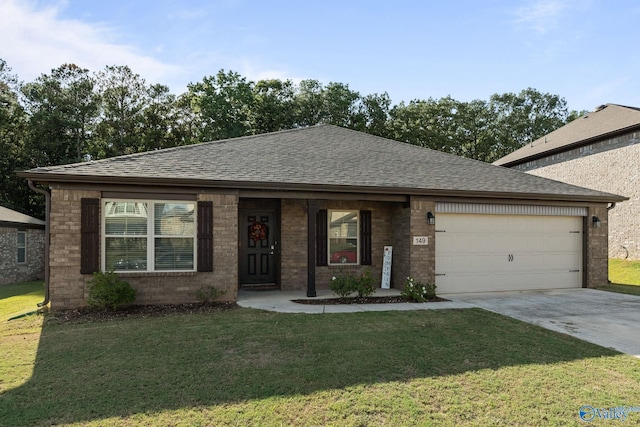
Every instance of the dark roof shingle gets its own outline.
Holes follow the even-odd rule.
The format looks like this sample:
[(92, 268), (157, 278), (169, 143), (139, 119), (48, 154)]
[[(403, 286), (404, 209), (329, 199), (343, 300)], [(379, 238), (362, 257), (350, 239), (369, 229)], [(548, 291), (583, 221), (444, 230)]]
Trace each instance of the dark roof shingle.
[(495, 161), (494, 165), (513, 166), (535, 158), (544, 157), (547, 153), (563, 151), (583, 142), (589, 141), (627, 130), (631, 129), (640, 128), (640, 109), (612, 104), (605, 104), (594, 111), (578, 118), (521, 148)]
[(589, 200), (624, 200), (621, 197), (541, 178), (485, 163), (330, 125), (319, 125), (311, 127), (204, 143), (105, 159), (97, 161), (34, 169), (21, 173), (23, 177), (43, 182), (64, 181), (131, 183), (144, 181), (211, 187), (314, 190), (403, 194), (484, 193), (511, 195), (516, 194), (560, 199), (567, 198)]

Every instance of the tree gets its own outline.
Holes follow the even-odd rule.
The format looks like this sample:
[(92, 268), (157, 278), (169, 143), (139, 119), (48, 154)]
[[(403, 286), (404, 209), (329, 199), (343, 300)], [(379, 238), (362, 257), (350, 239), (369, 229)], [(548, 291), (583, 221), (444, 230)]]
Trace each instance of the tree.
[(29, 127), (30, 133), (28, 151), (36, 166), (44, 166), (70, 163), (80, 161), (87, 155), (89, 135), (97, 118), (98, 106), (98, 99), (94, 91), (94, 81), (87, 69), (83, 69), (74, 64), (64, 64), (47, 75), (43, 74), (31, 83), (24, 85), (23, 92), (30, 117)]
[(15, 171), (28, 168), (24, 148), (27, 129), (27, 114), (19, 102), (20, 84), (17, 77), (13, 74), (11, 69), (4, 60), (0, 58), (0, 154), (0, 205), (12, 209), (38, 216), (42, 218), (42, 209), (38, 202), (38, 198), (28, 187), (26, 182), (16, 176)]
[(569, 116), (565, 99), (548, 93), (542, 93), (532, 88), (528, 88), (517, 94), (513, 93), (497, 94), (492, 95), (489, 102), (489, 107), (496, 116), (496, 145), (491, 157), (495, 160), (537, 139), (566, 124)]
[(194, 113), (198, 132), (197, 139), (201, 141), (216, 140), (237, 137), (250, 134), (252, 130), (251, 122), (252, 112), (255, 102), (253, 84), (237, 73), (231, 71), (227, 73), (222, 69), (214, 76), (205, 77), (202, 82), (188, 85), (188, 94), (190, 106)]
[(386, 92), (382, 94), (371, 94), (360, 98), (356, 108), (352, 125), (354, 129), (371, 134), (384, 137), (390, 137), (390, 116), (391, 100)]
[(251, 125), (253, 133), (264, 133), (294, 128), (296, 124), (295, 109), (295, 87), (292, 81), (289, 80), (283, 81), (276, 79), (258, 81), (253, 88), (254, 92), (254, 101), (252, 111), (252, 116)]
[(99, 91), (102, 101), (102, 108), (100, 122), (97, 128), (99, 139), (93, 153), (94, 157), (100, 158), (135, 153), (144, 149), (144, 144), (140, 135), (143, 121), (143, 111), (150, 104), (149, 92), (145, 80), (135, 73), (127, 66), (107, 66), (104, 71), (97, 73), (97, 80)]

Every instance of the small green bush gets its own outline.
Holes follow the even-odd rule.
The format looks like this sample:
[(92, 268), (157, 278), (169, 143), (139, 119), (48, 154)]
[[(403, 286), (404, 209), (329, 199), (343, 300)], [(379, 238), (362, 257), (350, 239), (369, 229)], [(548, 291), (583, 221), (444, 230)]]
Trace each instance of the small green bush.
[(227, 291), (220, 290), (212, 286), (204, 286), (194, 292), (195, 298), (201, 303), (205, 304), (210, 303), (225, 295)]
[(329, 284), (329, 288), (337, 295), (341, 298), (345, 298), (347, 297), (356, 290), (356, 279), (353, 275), (347, 274), (337, 276), (333, 276)]
[(92, 279), (88, 283), (89, 296), (88, 301), (89, 306), (102, 309), (107, 308), (115, 310), (123, 305), (131, 303), (135, 301), (136, 291), (128, 282), (119, 279), (118, 275), (112, 271), (107, 272), (95, 272)]
[(365, 273), (360, 276), (356, 281), (356, 290), (359, 297), (367, 297), (373, 295), (374, 291), (373, 280), (371, 273), (368, 268)]
[(435, 293), (436, 285), (434, 284), (424, 284), (420, 282), (416, 282), (412, 277), (407, 277), (404, 284), (404, 288), (402, 292), (402, 296), (407, 298), (412, 301), (419, 302), (424, 302), (430, 300), (436, 299), (436, 291)]
[(368, 270), (360, 276), (355, 276), (351, 274), (344, 274), (337, 276), (333, 276), (329, 284), (329, 288), (337, 295), (341, 298), (349, 297), (352, 293), (356, 292), (360, 298), (371, 296), (374, 292), (373, 279), (370, 270)]

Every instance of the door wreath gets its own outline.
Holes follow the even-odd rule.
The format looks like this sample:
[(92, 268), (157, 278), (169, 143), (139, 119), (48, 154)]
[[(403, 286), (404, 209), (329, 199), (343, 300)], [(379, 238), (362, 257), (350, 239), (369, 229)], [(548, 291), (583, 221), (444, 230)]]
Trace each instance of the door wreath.
[(258, 222), (254, 222), (249, 228), (249, 238), (257, 242), (266, 239), (268, 235), (268, 225)]

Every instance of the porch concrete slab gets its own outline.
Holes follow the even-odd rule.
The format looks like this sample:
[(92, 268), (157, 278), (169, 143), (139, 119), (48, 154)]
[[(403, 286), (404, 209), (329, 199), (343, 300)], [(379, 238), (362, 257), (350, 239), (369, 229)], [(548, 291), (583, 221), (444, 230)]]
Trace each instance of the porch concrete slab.
[(563, 290), (507, 292), (469, 294), (443, 295), (444, 298), (478, 307), (540, 326), (628, 354), (640, 357), (640, 297), (591, 289), (568, 289)]
[[(293, 302), (292, 300), (337, 298), (330, 290), (322, 289), (317, 291), (317, 296), (312, 298), (306, 296), (306, 291), (249, 291), (239, 290), (237, 304), (242, 307), (285, 313), (304, 313), (308, 314), (337, 313), (348, 313), (374, 311), (398, 311), (458, 308), (469, 308), (474, 306), (460, 301), (453, 301), (422, 303), (397, 303), (375, 304), (305, 304)], [(400, 291), (395, 289), (376, 289), (375, 296), (391, 296), (400, 295)]]

